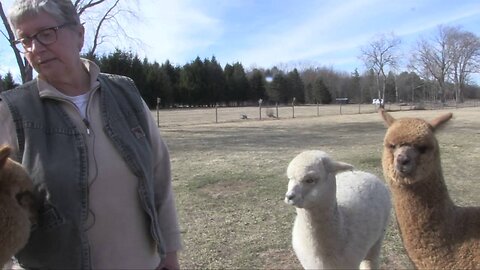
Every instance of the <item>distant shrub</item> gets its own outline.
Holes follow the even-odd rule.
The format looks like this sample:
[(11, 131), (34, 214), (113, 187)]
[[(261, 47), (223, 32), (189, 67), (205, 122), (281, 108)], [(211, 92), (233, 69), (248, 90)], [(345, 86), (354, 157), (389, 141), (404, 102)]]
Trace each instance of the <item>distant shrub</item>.
[(276, 118), (276, 116), (275, 111), (271, 108), (267, 108), (266, 111), (266, 115), (271, 118)]

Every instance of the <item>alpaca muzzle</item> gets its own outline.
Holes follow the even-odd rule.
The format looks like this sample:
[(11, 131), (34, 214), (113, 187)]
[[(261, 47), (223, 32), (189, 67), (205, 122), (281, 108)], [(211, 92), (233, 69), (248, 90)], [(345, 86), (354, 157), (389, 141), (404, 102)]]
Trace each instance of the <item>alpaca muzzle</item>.
[(415, 160), (418, 155), (414, 149), (413, 147), (408, 146), (404, 146), (397, 149), (394, 154), (394, 165), (396, 171), (401, 175), (405, 176), (410, 175), (414, 172), (416, 168), (416, 164)]

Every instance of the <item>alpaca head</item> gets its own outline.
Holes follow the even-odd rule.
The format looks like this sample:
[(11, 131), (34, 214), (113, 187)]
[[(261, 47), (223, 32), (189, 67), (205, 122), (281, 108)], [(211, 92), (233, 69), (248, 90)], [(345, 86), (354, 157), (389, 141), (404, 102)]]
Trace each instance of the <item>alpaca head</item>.
[(433, 174), (440, 172), (440, 155), (439, 146), (434, 134), (437, 129), (451, 118), (453, 114), (449, 113), (440, 116), (429, 122), (416, 118), (404, 118), (396, 119), (383, 110), (379, 111), (385, 123), (388, 127), (384, 140), (384, 147), (382, 161), (383, 168), (386, 179), (390, 184), (409, 185), (430, 179), (434, 176)]
[(327, 154), (321, 151), (311, 150), (313, 151), (305, 151), (296, 156), (289, 164), (287, 170), (287, 175), (289, 180), (287, 193), (285, 195), (285, 202), (298, 208), (304, 208), (306, 209), (314, 207), (318, 208), (323, 206), (318, 202), (325, 202), (335, 197), (336, 186), (335, 179), (335, 175), (339, 172), (353, 169), (353, 166), (349, 164), (332, 160)]
[(17, 203), (23, 209), (28, 212), (28, 216), (33, 220), (35, 218), (33, 190), (33, 184), (29, 176), (22, 166), (18, 163), (9, 158), (11, 150), (8, 146), (0, 146), (0, 195), (4, 198), (8, 198)]

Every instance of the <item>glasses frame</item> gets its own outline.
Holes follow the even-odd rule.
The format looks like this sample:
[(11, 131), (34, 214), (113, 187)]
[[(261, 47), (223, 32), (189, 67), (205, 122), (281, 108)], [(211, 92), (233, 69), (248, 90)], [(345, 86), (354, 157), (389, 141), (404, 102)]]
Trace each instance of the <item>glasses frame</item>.
[[(16, 48), (19, 52), (24, 54), (29, 53), (33, 52), (32, 51), (33, 40), (35, 40), (44, 46), (46, 46), (50, 45), (54, 43), (58, 40), (58, 33), (57, 35), (58, 30), (67, 26), (73, 25), (77, 25), (77, 23), (73, 22), (69, 22), (56, 26), (43, 29), (34, 34), (30, 36), (17, 39), (12, 42), (12, 45), (16, 47)], [(45, 32), (46, 31), (50, 31), (53, 30), (54, 32), (55, 37), (54, 41), (49, 43), (45, 43), (38, 39), (38, 35)], [(30, 40), (30, 46), (26, 47), (24, 40)], [(20, 44), (23, 49), (24, 50), (18, 49)]]

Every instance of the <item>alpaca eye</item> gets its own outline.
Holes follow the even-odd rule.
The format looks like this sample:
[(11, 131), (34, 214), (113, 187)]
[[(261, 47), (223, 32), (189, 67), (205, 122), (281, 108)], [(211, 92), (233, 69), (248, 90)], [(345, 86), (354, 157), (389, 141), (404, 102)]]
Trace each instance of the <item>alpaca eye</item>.
[(421, 152), (419, 153), (424, 154), (428, 149), (428, 147), (426, 146), (418, 146), (417, 148), (418, 152)]
[(17, 202), (22, 206), (26, 206), (30, 204), (32, 200), (32, 194), (30, 192), (26, 191), (25, 192), (21, 192), (17, 194), (16, 195)]
[(390, 149), (395, 149), (396, 145), (394, 144), (387, 144), (387, 147)]
[(314, 179), (312, 178), (308, 178), (304, 181), (309, 184), (314, 183)]

